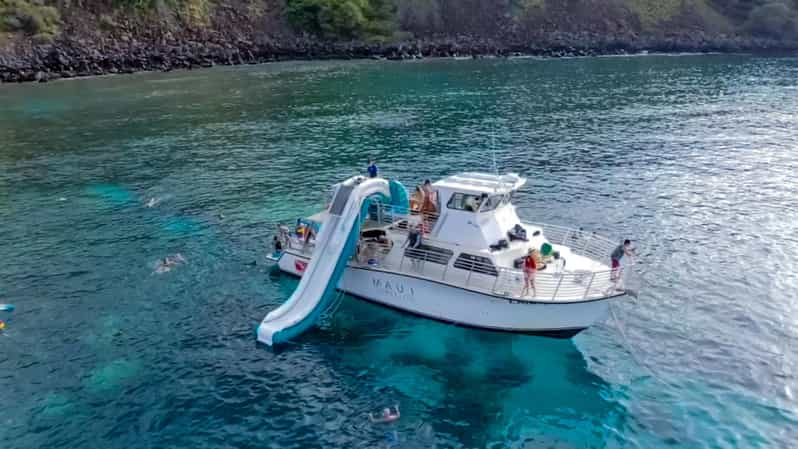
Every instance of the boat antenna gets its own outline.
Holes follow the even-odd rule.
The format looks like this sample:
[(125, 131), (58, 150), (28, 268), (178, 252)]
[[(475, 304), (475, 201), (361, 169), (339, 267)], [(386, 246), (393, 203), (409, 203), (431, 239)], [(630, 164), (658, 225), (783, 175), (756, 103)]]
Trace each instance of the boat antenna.
[(496, 161), (495, 140), (495, 122), (492, 122), (491, 139), (491, 145), (492, 161), (494, 174), (498, 177), (498, 173)]

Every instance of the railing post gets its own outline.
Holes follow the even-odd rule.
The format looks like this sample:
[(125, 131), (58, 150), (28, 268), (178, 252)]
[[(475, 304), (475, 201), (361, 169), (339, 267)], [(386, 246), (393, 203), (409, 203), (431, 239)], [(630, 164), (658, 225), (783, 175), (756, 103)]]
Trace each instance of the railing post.
[(501, 275), (501, 271), (498, 271), (497, 269), (497, 274), (491, 292), (495, 294), (496, 292), (496, 287), (498, 283), (499, 277)]
[(473, 264), (472, 262), (471, 269), (472, 270), (469, 270), (466, 282), (466, 287), (469, 286), (470, 281), (472, 273), (473, 273)]
[(559, 280), (556, 287), (554, 292), (552, 296), (552, 301), (556, 300), (555, 299), (564, 277), (565, 277), (564, 274), (561, 273), (559, 277)]
[(584, 294), (583, 299), (586, 299), (593, 282), (595, 277), (595, 273), (594, 271), (591, 275), (591, 277)]
[(448, 271), (448, 267), (449, 265), (447, 261), (447, 265), (446, 263), (442, 276), (442, 281), (445, 281), (447, 272)]

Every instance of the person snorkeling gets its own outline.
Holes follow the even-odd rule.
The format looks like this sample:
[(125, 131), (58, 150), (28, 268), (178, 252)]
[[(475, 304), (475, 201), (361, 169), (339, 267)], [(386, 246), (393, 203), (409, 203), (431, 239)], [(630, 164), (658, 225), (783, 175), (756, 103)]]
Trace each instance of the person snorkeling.
[(187, 261), (179, 252), (173, 256), (167, 256), (159, 261), (156, 266), (155, 271), (157, 273), (164, 273), (170, 271), (174, 267)]
[(399, 419), (401, 415), (398, 404), (397, 403), (392, 411), (390, 407), (384, 408), (381, 414), (377, 415), (369, 412), (369, 420), (373, 423), (388, 423), (393, 422)]

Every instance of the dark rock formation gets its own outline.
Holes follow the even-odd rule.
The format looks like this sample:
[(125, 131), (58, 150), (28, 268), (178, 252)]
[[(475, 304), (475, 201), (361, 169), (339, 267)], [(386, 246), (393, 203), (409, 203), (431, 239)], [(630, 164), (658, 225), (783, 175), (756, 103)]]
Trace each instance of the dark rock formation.
[(242, 36), (199, 35), (179, 36), (125, 33), (116, 36), (94, 39), (62, 37), (49, 44), (22, 43), (0, 52), (0, 82), (46, 81), (60, 78), (144, 71), (165, 71), (225, 65), (251, 64), (287, 60), (330, 59), (383, 59), (398, 61), (429, 57), (474, 57), (489, 56), (500, 57), (526, 55), (549, 57), (568, 57), (623, 54), (643, 52), (762, 52), (789, 53), (798, 51), (798, 44), (735, 36), (707, 36), (695, 33), (658, 36), (640, 36), (632, 34), (607, 35), (586, 32), (576, 33), (554, 32), (525, 40), (511, 39), (503, 41), (475, 36), (435, 37), (395, 43), (337, 42), (295, 37), (278, 40), (264, 39), (252, 40)]

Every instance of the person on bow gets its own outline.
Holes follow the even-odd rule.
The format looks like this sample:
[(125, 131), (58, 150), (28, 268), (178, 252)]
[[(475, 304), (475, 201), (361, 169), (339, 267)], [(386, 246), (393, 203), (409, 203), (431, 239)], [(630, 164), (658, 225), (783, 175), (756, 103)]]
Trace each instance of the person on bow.
[(368, 164), (367, 171), (370, 179), (371, 178), (376, 178), (378, 175), (378, 168), (376, 164), (376, 161), (372, 159), (369, 159)]
[(620, 261), (624, 256), (628, 256), (631, 258), (635, 256), (635, 251), (631, 244), (631, 240), (627, 239), (622, 244), (616, 247), (612, 252), (610, 256), (611, 258), (611, 281), (615, 282), (620, 279), (621, 267)]

